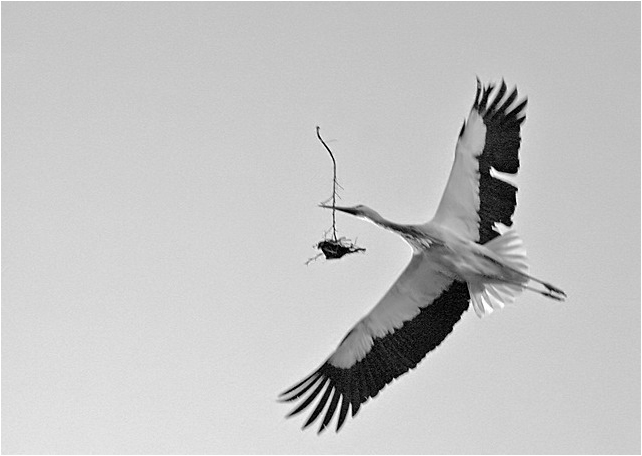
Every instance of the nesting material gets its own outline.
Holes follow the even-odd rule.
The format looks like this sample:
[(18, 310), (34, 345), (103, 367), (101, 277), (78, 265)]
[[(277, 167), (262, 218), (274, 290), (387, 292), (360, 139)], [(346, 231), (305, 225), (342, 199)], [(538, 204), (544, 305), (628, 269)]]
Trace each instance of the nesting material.
[(337, 188), (338, 184), (336, 174), (336, 161), (331, 151), (320, 135), (320, 129), (317, 125), (316, 129), (318, 138), (330, 155), (332, 159), (334, 172), (333, 181), (332, 206), (332, 237), (327, 237), (314, 246), (322, 252), (307, 261), (306, 265), (323, 255), (328, 260), (339, 259), (348, 254), (359, 252), (365, 252), (366, 249), (358, 246), (350, 240), (344, 237), (337, 238), (336, 225), (336, 215), (335, 205), (337, 194)]
[(325, 239), (317, 244), (317, 248), (320, 249), (328, 260), (333, 259), (339, 259), (345, 255), (362, 251), (365, 252), (366, 249), (359, 247), (348, 239), (344, 237), (342, 237), (337, 240), (331, 239)]
[(365, 252), (366, 249), (358, 246), (347, 238), (343, 237), (337, 239), (325, 239), (314, 246), (323, 252), (306, 261), (306, 265), (324, 255), (326, 260), (339, 259), (348, 254), (359, 252)]

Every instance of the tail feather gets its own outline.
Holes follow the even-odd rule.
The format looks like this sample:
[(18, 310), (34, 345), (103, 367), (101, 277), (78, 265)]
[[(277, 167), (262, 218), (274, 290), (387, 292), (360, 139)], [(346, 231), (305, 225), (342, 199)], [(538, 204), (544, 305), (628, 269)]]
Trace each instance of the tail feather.
[[(506, 282), (516, 285), (520, 291), (526, 289), (533, 291), (555, 300), (560, 301), (564, 301), (567, 295), (560, 289), (549, 283), (529, 275), (529, 271), (525, 249), (521, 240), (514, 229), (509, 230), (485, 244), (485, 246), (498, 255), (507, 266), (519, 275)], [(527, 286), (529, 279), (546, 287), (546, 291), (540, 290)]]
[(510, 266), (524, 274), (528, 274), (529, 270), (527, 257), (525, 248), (522, 240), (514, 229), (510, 229), (503, 234), (491, 240), (484, 245), (486, 247), (498, 255)]
[[(481, 281), (475, 282), (469, 282), (468, 287), (472, 305), (477, 315), (481, 317), (514, 302), (518, 294), (522, 291), (523, 287), (519, 284), (496, 281)], [(521, 239), (514, 230), (510, 229), (503, 234), (486, 243), (486, 247), (501, 258), (506, 265), (526, 276), (529, 270), (525, 248)], [(524, 278), (522, 282), (526, 283), (528, 279)]]
[(485, 304), (483, 297), (484, 291), (484, 285), (480, 282), (470, 282), (469, 280), (468, 284), (469, 293), (472, 305), (474, 310), (478, 317), (482, 317), (486, 314), (492, 313), (493, 309)]
[[(530, 290), (557, 301), (564, 301), (566, 294), (558, 288), (548, 283), (529, 275), (529, 268), (525, 249), (522, 241), (514, 230), (510, 229), (501, 235), (483, 245), (499, 257), (504, 265), (506, 275), (482, 278), (476, 281), (469, 281), (468, 286), (472, 304), (476, 314), (480, 317), (515, 301), (516, 296), (525, 289)], [(546, 287), (546, 292), (527, 285), (530, 279)]]

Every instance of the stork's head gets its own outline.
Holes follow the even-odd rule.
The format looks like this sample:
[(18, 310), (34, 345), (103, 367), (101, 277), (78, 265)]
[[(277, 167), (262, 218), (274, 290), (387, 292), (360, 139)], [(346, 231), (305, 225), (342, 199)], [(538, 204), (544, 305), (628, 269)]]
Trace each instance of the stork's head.
[[(335, 210), (347, 213), (358, 217), (367, 219), (376, 223), (382, 219), (379, 213), (367, 206), (363, 205), (357, 205), (350, 207), (334, 206)], [(320, 207), (331, 209), (333, 208), (333, 206), (321, 204)]]

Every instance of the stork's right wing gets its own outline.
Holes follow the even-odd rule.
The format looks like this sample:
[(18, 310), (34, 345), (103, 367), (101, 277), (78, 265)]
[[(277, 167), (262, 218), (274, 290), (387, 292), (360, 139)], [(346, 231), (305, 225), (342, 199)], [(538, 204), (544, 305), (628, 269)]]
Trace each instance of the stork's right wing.
[(310, 406), (316, 398), (322, 397), (303, 427), (306, 427), (316, 420), (330, 402), (320, 427), (319, 433), (328, 425), (338, 409), (337, 432), (343, 424), (350, 406), (354, 417), (362, 404), (375, 395), (390, 382), (414, 367), (432, 350), (440, 344), (451, 331), (469, 305), (469, 293), (465, 283), (455, 281), (443, 273), (429, 251), (414, 253), (410, 263), (390, 289), (373, 309), (351, 329), (332, 355), (315, 372), (281, 395), (283, 401), (303, 400), (289, 416), (295, 415)]

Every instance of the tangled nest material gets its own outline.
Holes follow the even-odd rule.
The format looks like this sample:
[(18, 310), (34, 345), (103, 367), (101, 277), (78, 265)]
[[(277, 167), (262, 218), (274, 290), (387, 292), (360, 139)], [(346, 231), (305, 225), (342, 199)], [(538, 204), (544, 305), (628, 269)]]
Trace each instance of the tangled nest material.
[(338, 239), (324, 239), (314, 246), (322, 251), (322, 252), (307, 261), (306, 265), (320, 257), (323, 254), (327, 260), (335, 259), (339, 259), (345, 255), (361, 251), (365, 252), (366, 249), (358, 246), (345, 237), (342, 237)]
[(365, 252), (366, 249), (358, 246), (350, 240), (345, 237), (337, 238), (336, 225), (336, 208), (337, 186), (342, 187), (337, 183), (336, 170), (336, 161), (331, 151), (320, 135), (320, 127), (317, 126), (316, 129), (318, 138), (330, 155), (332, 159), (334, 172), (332, 202), (332, 236), (328, 238), (327, 234), (330, 230), (326, 231), (326, 237), (314, 246), (322, 252), (307, 261), (306, 265), (323, 255), (328, 260), (335, 259), (339, 259), (348, 254), (359, 252)]
[(345, 237), (342, 237), (337, 240), (331, 239), (327, 239), (322, 241), (317, 244), (317, 248), (321, 250), (327, 259), (338, 259), (344, 256), (344, 255), (361, 251), (365, 251), (365, 248), (358, 247)]

